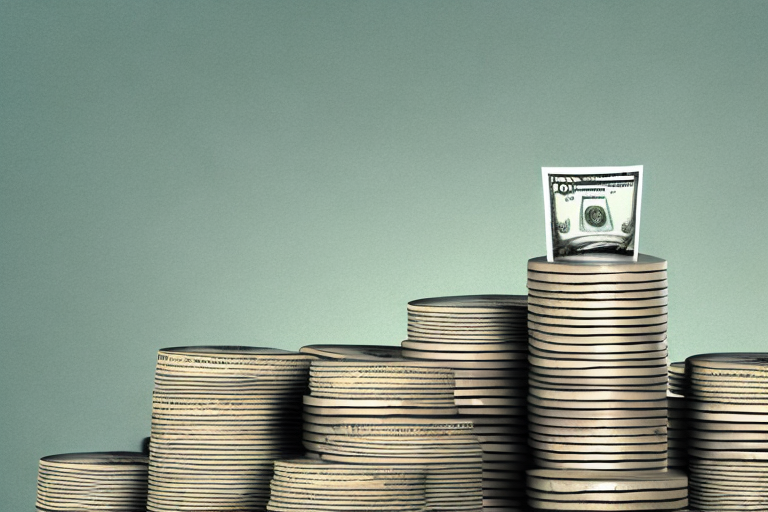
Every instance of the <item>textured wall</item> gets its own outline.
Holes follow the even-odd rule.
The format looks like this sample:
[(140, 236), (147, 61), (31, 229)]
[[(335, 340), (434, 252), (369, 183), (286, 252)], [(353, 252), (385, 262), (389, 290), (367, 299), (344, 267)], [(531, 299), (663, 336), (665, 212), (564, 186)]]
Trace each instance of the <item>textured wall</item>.
[(669, 259), (671, 359), (704, 352), (765, 350), (768, 228), (765, 199), (768, 188), (768, 3), (759, 1), (529, 2), (386, 1), (354, 2), (37, 1), (0, 2), (0, 386), (0, 499), (4, 510), (33, 510), (37, 459), (53, 452), (136, 449), (149, 429), (154, 360), (158, 348), (188, 344), (247, 344), (295, 349), (310, 343), (396, 344), (405, 336), (406, 301), (440, 294), (525, 293), (526, 259), (545, 254), (540, 166), (645, 164), (646, 174), (640, 251)]

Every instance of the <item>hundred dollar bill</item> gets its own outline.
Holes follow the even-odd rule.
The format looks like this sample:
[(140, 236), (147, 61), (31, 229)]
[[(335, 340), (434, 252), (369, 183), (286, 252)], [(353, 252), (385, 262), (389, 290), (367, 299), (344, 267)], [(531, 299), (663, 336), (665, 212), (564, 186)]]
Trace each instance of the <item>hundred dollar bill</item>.
[(643, 166), (627, 166), (623, 167), (542, 167), (544, 194), (548, 261), (567, 256), (596, 254), (637, 258), (638, 250)]

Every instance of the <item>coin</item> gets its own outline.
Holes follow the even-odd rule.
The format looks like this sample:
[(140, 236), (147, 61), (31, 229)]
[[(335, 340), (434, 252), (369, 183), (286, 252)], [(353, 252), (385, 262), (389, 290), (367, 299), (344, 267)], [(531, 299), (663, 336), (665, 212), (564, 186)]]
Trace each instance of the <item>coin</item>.
[(667, 280), (667, 271), (663, 270), (654, 272), (628, 272), (604, 274), (598, 273), (589, 274), (579, 273), (548, 272), (529, 269), (527, 275), (528, 280), (561, 284), (603, 284), (624, 283), (649, 282), (663, 280)]
[(464, 296), (451, 296), (431, 298), (415, 300), (408, 303), (408, 311), (435, 311), (446, 312), (473, 313), (496, 312), (500, 310), (525, 308), (527, 303), (527, 297), (524, 295), (468, 295)]
[(610, 293), (648, 291), (667, 289), (667, 280), (663, 279), (641, 282), (615, 282), (582, 284), (553, 283), (533, 280), (529, 278), (527, 282), (527, 286), (529, 290), (540, 292), (590, 293)]
[(299, 350), (302, 353), (330, 359), (342, 359), (365, 360), (377, 361), (402, 358), (401, 350), (399, 346), (370, 345), (306, 345)]
[(569, 274), (610, 274), (630, 272), (655, 272), (667, 270), (667, 260), (639, 253), (636, 261), (631, 259), (621, 260), (609, 257), (601, 258), (599, 254), (593, 254), (588, 258), (576, 256), (570, 256), (559, 258), (552, 262), (547, 261), (546, 257), (531, 258), (528, 262), (528, 269), (533, 271), (548, 272), (555, 272)]

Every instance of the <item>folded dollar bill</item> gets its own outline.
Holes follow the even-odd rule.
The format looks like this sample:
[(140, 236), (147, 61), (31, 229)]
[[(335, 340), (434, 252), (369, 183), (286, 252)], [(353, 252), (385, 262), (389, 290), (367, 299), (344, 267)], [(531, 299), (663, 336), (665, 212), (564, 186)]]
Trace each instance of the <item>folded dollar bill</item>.
[(639, 235), (643, 166), (624, 166), (620, 167), (542, 167), (547, 241), (547, 259), (552, 262), (556, 258), (581, 255), (586, 256), (592, 255), (605, 257), (609, 255), (637, 260)]

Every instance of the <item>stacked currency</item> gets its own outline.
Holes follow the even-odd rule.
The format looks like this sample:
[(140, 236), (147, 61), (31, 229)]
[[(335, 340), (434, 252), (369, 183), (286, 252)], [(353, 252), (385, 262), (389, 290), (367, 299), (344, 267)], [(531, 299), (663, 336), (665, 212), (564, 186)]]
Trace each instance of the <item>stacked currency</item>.
[(456, 379), (455, 400), (461, 419), (472, 422), (483, 450), (483, 508), (485, 512), (508, 512), (523, 509), (525, 502), (525, 472), (529, 463), (526, 423), (527, 354), (526, 297), (511, 295), (475, 295), (431, 298), (412, 301), (408, 305), (408, 339), (402, 342), (403, 356), (420, 362), (445, 365), (454, 369)]
[(425, 486), (425, 476), (421, 468), (416, 467), (393, 469), (377, 464), (339, 464), (304, 458), (276, 461), (271, 485), (271, 496), (266, 509), (272, 512), (337, 512), (342, 510), (352, 512), (422, 512), (426, 510)]
[[(426, 474), (425, 500), (430, 511), (482, 511), (482, 458), (479, 443), (472, 429), (472, 424), (459, 420), (453, 394), (454, 378), (452, 369), (382, 356), (386, 360), (378, 360), (376, 355), (368, 354), (368, 360), (332, 359), (312, 361), (310, 373), (310, 395), (304, 397), (304, 428), (303, 441), (309, 457), (346, 464), (361, 464), (363, 468), (375, 465), (396, 469), (420, 466)], [(350, 355), (367, 350), (353, 347), (313, 346), (312, 353), (344, 352)]]
[(722, 354), (706, 354), (689, 357), (686, 361), (690, 393), (688, 397), (690, 495), (692, 507), (702, 511), (723, 511), (768, 510), (768, 353), (726, 353)]
[(148, 461), (145, 454), (130, 452), (98, 452), (55, 455), (44, 457), (39, 462), (36, 509), (41, 512), (87, 511), (142, 512), (146, 510)]
[(276, 349), (220, 346), (216, 347), (184, 347), (159, 350), (155, 379), (150, 447), (148, 511), (245, 510), (263, 510), (267, 503), (274, 460), (295, 457), (303, 453), (301, 442), (301, 401), (307, 387), (310, 356)]
[(586, 510), (604, 512), (639, 510), (658, 512), (665, 511), (675, 511), (683, 509), (688, 505), (687, 476), (681, 471), (656, 472), (636, 471), (589, 471), (533, 469), (528, 471), (527, 483), (531, 512), (548, 511), (559, 511), (570, 512)]
[(561, 259), (551, 263), (542, 258), (530, 259), (528, 268), (529, 308), (528, 314), (530, 361), (528, 405), (530, 440), (536, 465), (541, 468), (587, 470), (664, 470), (667, 466), (667, 353), (666, 338), (667, 302), (666, 261), (641, 255), (638, 261), (625, 260), (621, 263), (594, 263)]
[(425, 497), (428, 510), (441, 511), (482, 512), (482, 450), (470, 424), (455, 420), (439, 422), (435, 421), (426, 424), (404, 425), (356, 425), (339, 427), (334, 434), (314, 434), (315, 439), (321, 440), (322, 446), (321, 458), (325, 461), (352, 464), (379, 464), (394, 469), (421, 467), (425, 469)]
[(687, 470), (688, 460), (687, 456), (688, 436), (687, 408), (686, 397), (688, 387), (685, 375), (685, 362), (675, 362), (669, 364), (668, 411), (668, 467)]
[(685, 372), (685, 361), (673, 362), (669, 364), (669, 370), (668, 374), (669, 380), (669, 390), (673, 395), (686, 396), (688, 393), (687, 388), (688, 390), (687, 378)]

